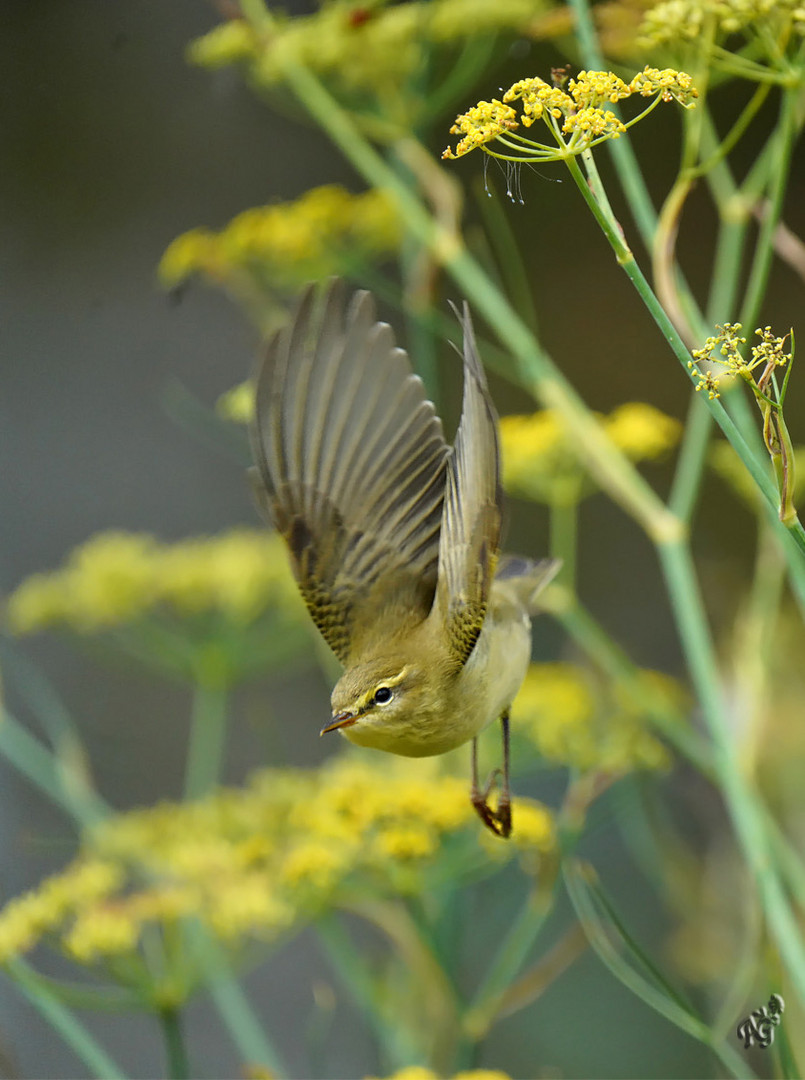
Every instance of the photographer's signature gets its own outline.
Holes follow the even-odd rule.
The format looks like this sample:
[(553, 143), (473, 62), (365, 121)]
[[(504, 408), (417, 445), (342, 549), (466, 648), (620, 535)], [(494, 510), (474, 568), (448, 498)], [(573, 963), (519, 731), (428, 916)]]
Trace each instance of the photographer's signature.
[(737, 1028), (737, 1036), (744, 1040), (744, 1048), (747, 1049), (756, 1043), (761, 1048), (766, 1049), (772, 1044), (774, 1037), (774, 1029), (780, 1022), (785, 1006), (783, 998), (777, 994), (772, 994), (767, 1005), (753, 1011), (750, 1016), (742, 1021)]

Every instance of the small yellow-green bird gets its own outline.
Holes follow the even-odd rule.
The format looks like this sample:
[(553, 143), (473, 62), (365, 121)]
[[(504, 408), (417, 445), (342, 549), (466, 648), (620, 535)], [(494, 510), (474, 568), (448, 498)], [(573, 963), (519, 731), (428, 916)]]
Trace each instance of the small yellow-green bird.
[[(488, 828), (505, 837), (512, 831), (509, 780), (509, 709), (527, 671), (531, 651), (530, 614), (537, 593), (558, 570), (558, 563), (499, 557), (502, 500), (496, 415), (479, 358), (467, 305), (463, 313), (464, 384), (462, 414), (453, 448), (445, 442), (440, 419), (388, 324), (377, 322), (372, 294), (360, 290), (349, 299), (344, 282), (334, 281), (320, 297), (312, 286), (304, 293), (292, 321), (272, 339), (258, 375), (253, 439), (255, 486), (262, 509), (287, 543), (294, 574), (313, 620), (345, 670), (331, 694), (332, 718), (321, 733), (337, 730), (354, 743), (410, 757), (437, 755), (472, 740), (472, 803)], [(503, 725), (503, 767), (496, 807), (487, 802), (499, 770), (483, 790), (478, 784), (477, 735), (497, 718)]]

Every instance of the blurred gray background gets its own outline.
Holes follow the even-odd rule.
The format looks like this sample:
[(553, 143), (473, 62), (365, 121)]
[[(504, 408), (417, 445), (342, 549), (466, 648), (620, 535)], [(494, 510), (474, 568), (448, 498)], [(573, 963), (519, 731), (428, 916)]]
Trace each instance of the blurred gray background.
[[(188, 436), (159, 403), (175, 379), (208, 404), (251, 370), (258, 342), (243, 316), (221, 295), (196, 284), (172, 301), (155, 285), (155, 264), (172, 237), (195, 225), (221, 226), (243, 208), (296, 196), (316, 183), (341, 182), (362, 189), (318, 132), (270, 113), (230, 71), (212, 75), (186, 66), (182, 53), (188, 41), (220, 21), (214, 6), (201, 0), (17, 0), (0, 5), (0, 230), (0, 341), (2, 372), (0, 443), (0, 588), (7, 592), (29, 573), (59, 565), (66, 552), (98, 529), (146, 530), (168, 540), (256, 521), (242, 470), (235, 462)], [(585, 213), (571, 184), (547, 172), (523, 174), (525, 207), (510, 207), (533, 269), (533, 292), (546, 320), (546, 343), (588, 401), (605, 411), (624, 400), (645, 399), (681, 417), (689, 395), (685, 382)], [(101, 793), (120, 809), (180, 795), (188, 710), (185, 692), (126, 667), (111, 669), (48, 637), (23, 646), (54, 682), (90, 744)], [(694, 1076), (709, 1068), (699, 1049), (629, 997), (588, 956), (556, 984), (538, 1007), (498, 1026), (483, 1061), (520, 1076), (601, 1075), (599, 1047), (621, 1040), (620, 1076)], [(584, 506), (581, 575), (584, 598), (641, 663), (675, 672), (679, 657), (649, 543), (602, 498)], [(314, 1011), (312, 983), (334, 980), (313, 942), (304, 936), (247, 979), (255, 1002), (297, 1075), (350, 1076), (378, 1068), (368, 1032), (342, 1001), (312, 1054), (301, 1043)], [(256, 764), (308, 763), (334, 750), (316, 737), (329, 692), (322, 676), (272, 682), (272, 715), (294, 717), (293, 725), (260, 726), (260, 703), (270, 688), (253, 686), (240, 702), (226, 778), (237, 783)], [(74, 848), (61, 816), (3, 764), (0, 792), (0, 896), (9, 897), (63, 864)], [(0, 977), (0, 1044), (14, 1076), (65, 1077), (83, 1074), (73, 1055)], [(729, 611), (751, 543), (749, 520), (745, 540), (724, 524), (727, 494), (711, 489), (703, 512), (700, 551), (713, 603)], [(88, 1017), (87, 1022), (133, 1076), (158, 1077), (164, 1069), (157, 1031), (144, 1021)], [(613, 834), (599, 837), (599, 859), (609, 868), (634, 927), (656, 942), (655, 900), (637, 887), (628, 857)], [(232, 1075), (238, 1062), (224, 1032), (201, 1001), (190, 1008), (191, 1042), (198, 1076)], [(773, 306), (763, 317), (786, 328), (801, 304), (801, 284), (779, 271)], [(555, 56), (522, 49), (511, 62), (512, 79), (547, 68)], [(512, 509), (515, 547), (538, 555), (547, 533), (526, 531), (517, 507)], [(508, 386), (494, 384), (501, 413), (531, 407)], [(788, 223), (803, 225), (802, 173), (799, 168)], [(693, 278), (707, 275), (693, 239), (682, 240)], [(482, 163), (469, 157), (456, 168), (467, 185), (477, 180)], [(482, 900), (478, 915), (478, 964), (488, 947)], [(547, 656), (562, 648), (555, 631), (545, 627)], [(661, 488), (670, 474), (660, 466), (651, 473)], [(686, 236), (708, 237), (706, 219)], [(651, 157), (651, 134), (636, 133)], [(661, 158), (653, 179), (662, 191)]]

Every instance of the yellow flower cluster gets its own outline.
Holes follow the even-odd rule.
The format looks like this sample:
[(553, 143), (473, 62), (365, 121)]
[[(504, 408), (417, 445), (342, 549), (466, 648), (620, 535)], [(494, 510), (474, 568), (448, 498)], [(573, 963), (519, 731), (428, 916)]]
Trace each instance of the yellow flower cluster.
[(790, 335), (780, 337), (773, 335), (770, 326), (755, 331), (761, 342), (751, 347), (750, 357), (745, 357), (741, 351), (747, 339), (740, 336), (741, 324), (726, 324), (717, 327), (718, 334), (707, 338), (704, 347), (692, 351), (692, 360), (688, 361), (688, 368), (693, 371), (697, 380), (696, 391), (706, 390), (710, 399), (719, 397), (719, 379), (710, 367), (702, 369), (702, 364), (713, 364), (721, 366), (727, 376), (741, 378), (754, 386), (755, 382), (752, 373), (761, 366), (764, 370), (758, 383), (764, 386), (774, 369), (785, 366), (792, 360), (792, 352), (784, 349)]
[(175, 287), (194, 273), (201, 273), (213, 281), (236, 284), (245, 272), (259, 285), (287, 289), (343, 271), (345, 262), (381, 256), (397, 251), (400, 240), (400, 225), (392, 202), (384, 192), (373, 191), (354, 196), (336, 184), (313, 188), (293, 202), (250, 209), (238, 215), (220, 233), (198, 227), (176, 238), (163, 255), (157, 272), (164, 286)]
[(0, 917), (0, 963), (30, 950), (43, 938), (80, 910), (102, 908), (108, 898), (122, 883), (125, 874), (113, 863), (99, 858), (89, 857), (79, 859), (64, 873), (47, 879), (34, 891), (12, 900), (5, 906)]
[(662, 101), (667, 102), (674, 100), (686, 108), (692, 107), (698, 94), (693, 84), (691, 76), (684, 72), (677, 71), (673, 69), (661, 69), (647, 67), (636, 75), (630, 84), (630, 91), (644, 97), (654, 97), (658, 95)]
[(668, 46), (675, 48), (699, 41), (709, 41), (713, 32), (720, 37), (738, 33), (756, 39), (762, 48), (764, 43), (776, 40), (787, 42), (792, 35), (800, 37), (805, 33), (805, 7), (800, 0), (665, 0), (650, 9), (645, 15), (640, 34), (640, 43), (644, 46)]
[(307, 618), (287, 564), (287, 558), (281, 539), (262, 530), (235, 529), (214, 538), (197, 538), (171, 544), (162, 543), (150, 535), (119, 532), (99, 533), (72, 552), (62, 570), (36, 574), (24, 581), (7, 600), (7, 619), (14, 633), (25, 634), (56, 626), (65, 626), (85, 634), (136, 621), (157, 610), (181, 617), (215, 614), (234, 624), (249, 624), (268, 610), (292, 622), (304, 622)]
[(455, 154), (448, 149), (442, 154), (445, 158), (458, 157), (497, 138), (505, 132), (516, 128), (519, 124), (516, 111), (509, 105), (494, 99), (490, 101), (482, 101), (457, 118), (450, 132), (464, 136), (458, 144)]
[[(529, 415), (502, 417), (500, 425), (504, 487), (514, 495), (551, 504), (571, 504), (594, 489), (591, 480), (585, 473), (573, 447), (572, 438), (558, 414), (550, 409)], [(625, 403), (608, 415), (599, 419), (608, 437), (633, 461), (657, 460), (676, 445), (682, 430), (679, 422), (646, 403)]]
[[(669, 757), (665, 747), (646, 729), (644, 717), (631, 700), (618, 686), (608, 688), (594, 680), (590, 673), (574, 665), (563, 663), (532, 664), (512, 709), (513, 730), (527, 737), (549, 763), (574, 767), (583, 771), (596, 770), (613, 774), (620, 774), (637, 769), (659, 769), (668, 766)], [(672, 679), (653, 672), (644, 672), (644, 677), (651, 680), (653, 689), (678, 702), (682, 693)]]
[(354, 0), (331, 0), (313, 14), (290, 18), (277, 14), (270, 29), (261, 34), (245, 21), (235, 20), (221, 26), (194, 42), (189, 51), (191, 61), (213, 69), (234, 63), (245, 64), (251, 77), (267, 87), (283, 83), (288, 65), (299, 64), (328, 80), (344, 92), (377, 94), (381, 102), (391, 87), (397, 89), (410, 77), (421, 72), (431, 51), (475, 38), (504, 33), (540, 35), (539, 14), (550, 6), (537, 0), (500, 0), (492, 5), (485, 0), (412, 0), (404, 5), (381, 0), (365, 3)]
[(465, 781), (445, 773), (438, 761), (415, 762), (383, 758), (372, 764), (345, 754), (316, 770), (269, 770), (256, 774), (245, 789), (225, 789), (199, 802), (163, 805), (122, 814), (99, 825), (86, 837), (83, 853), (67, 869), (32, 892), (7, 904), (0, 914), (0, 964), (29, 950), (45, 939), (83, 964), (100, 962), (137, 951), (144, 934), (167, 929), (185, 916), (193, 916), (221, 942), (236, 949), (250, 940), (271, 940), (338, 902), (339, 889), (386, 896), (420, 891), (444, 844), (464, 844), (462, 860), (475, 874), (523, 851), (532, 857), (554, 845), (553, 821), (549, 811), (537, 803), (515, 799), (515, 843), (496, 842), (496, 861), (488, 858), (484, 834), (471, 807)]
[[(675, 100), (688, 109), (698, 95), (688, 74), (671, 69), (661, 70), (647, 67), (627, 84), (612, 72), (584, 71), (567, 83), (567, 90), (536, 77), (519, 80), (505, 92), (501, 101), (481, 102), (457, 119), (450, 132), (462, 136), (455, 149), (448, 148), (442, 153), (442, 158), (455, 159), (480, 146), (489, 153), (511, 160), (556, 160), (581, 153), (603, 139), (618, 137), (647, 113), (658, 100), (666, 101)], [(633, 95), (655, 98), (651, 106), (626, 126), (606, 105), (616, 103)], [(544, 121), (551, 133), (552, 143), (544, 144), (514, 133), (517, 126), (529, 127), (539, 120)], [(493, 152), (487, 144), (496, 140), (505, 150)], [(520, 116), (511, 106), (511, 102), (520, 102)]]

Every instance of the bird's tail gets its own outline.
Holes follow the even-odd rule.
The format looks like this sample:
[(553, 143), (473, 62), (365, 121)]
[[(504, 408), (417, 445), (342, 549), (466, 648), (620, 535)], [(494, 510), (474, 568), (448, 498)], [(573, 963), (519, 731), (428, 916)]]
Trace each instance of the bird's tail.
[(551, 582), (562, 566), (561, 559), (545, 559), (537, 561), (523, 557), (505, 554), (500, 556), (495, 575), (495, 581), (506, 582), (507, 590), (513, 592), (517, 599), (530, 614), (535, 614), (539, 608), (538, 599), (541, 592)]

